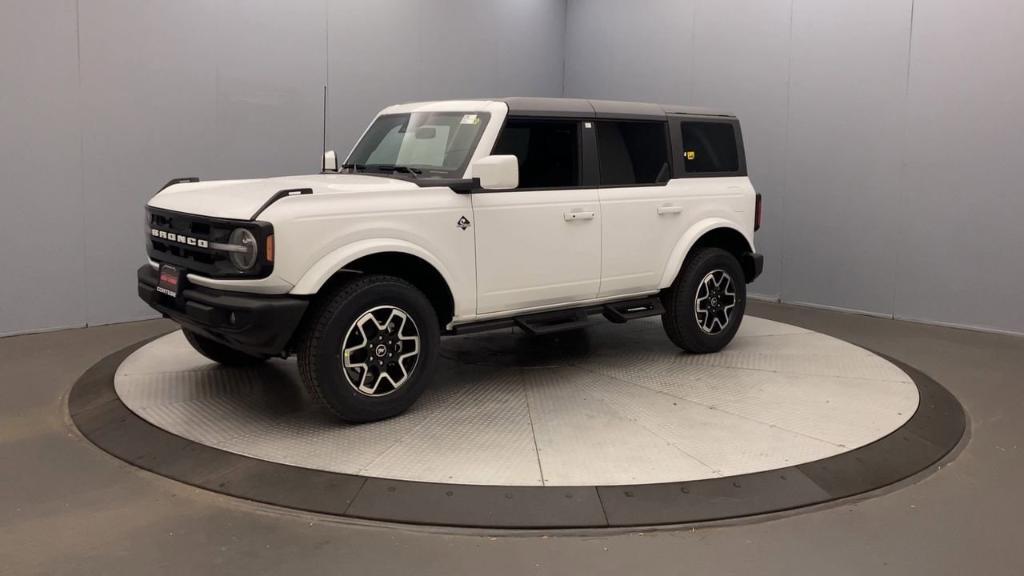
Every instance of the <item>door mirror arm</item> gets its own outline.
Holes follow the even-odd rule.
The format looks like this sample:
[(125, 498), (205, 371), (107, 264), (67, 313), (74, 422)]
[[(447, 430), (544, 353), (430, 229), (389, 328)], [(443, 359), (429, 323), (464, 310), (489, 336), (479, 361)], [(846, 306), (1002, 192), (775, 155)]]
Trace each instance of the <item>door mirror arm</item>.
[(470, 194), (482, 190), (481, 184), (479, 178), (470, 178), (466, 179), (462, 179), (453, 181), (447, 185), (455, 192), (459, 194)]

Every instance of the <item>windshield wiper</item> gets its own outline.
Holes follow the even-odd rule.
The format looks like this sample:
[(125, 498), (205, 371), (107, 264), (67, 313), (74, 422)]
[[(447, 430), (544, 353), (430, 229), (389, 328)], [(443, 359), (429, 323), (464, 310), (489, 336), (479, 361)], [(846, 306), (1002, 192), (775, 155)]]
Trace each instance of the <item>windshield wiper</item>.
[(383, 164), (373, 164), (364, 166), (368, 169), (371, 169), (383, 171), (394, 172), (407, 173), (411, 175), (415, 178), (422, 173), (421, 169), (403, 165)]
[(341, 169), (350, 169), (354, 171), (365, 170), (368, 166), (364, 164), (350, 163), (345, 163), (341, 165)]

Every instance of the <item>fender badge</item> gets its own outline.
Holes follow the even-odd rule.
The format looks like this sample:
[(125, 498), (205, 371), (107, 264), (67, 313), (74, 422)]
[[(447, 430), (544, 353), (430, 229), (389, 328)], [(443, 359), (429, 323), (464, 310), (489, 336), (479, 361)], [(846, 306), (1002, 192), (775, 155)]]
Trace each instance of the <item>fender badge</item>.
[(463, 215), (457, 222), (457, 227), (462, 230), (466, 230), (472, 223)]

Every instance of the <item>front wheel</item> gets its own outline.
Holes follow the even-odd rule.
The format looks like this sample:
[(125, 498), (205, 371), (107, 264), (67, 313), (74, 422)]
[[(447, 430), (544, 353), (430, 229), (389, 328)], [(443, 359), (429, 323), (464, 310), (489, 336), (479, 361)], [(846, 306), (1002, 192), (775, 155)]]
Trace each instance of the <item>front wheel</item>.
[(717, 352), (726, 346), (735, 336), (744, 315), (746, 298), (745, 278), (738, 260), (727, 251), (717, 248), (703, 248), (694, 254), (672, 286), (663, 292), (662, 298), (665, 309), (662, 319), (664, 329), (672, 342), (688, 352), (697, 353)]
[(298, 365), (301, 377), (315, 402), (325, 407), (341, 419), (350, 422), (367, 422), (395, 416), (413, 404), (431, 380), (440, 342), (439, 322), (432, 305), (422, 292), (402, 279), (381, 275), (363, 275), (350, 281), (324, 297), (314, 309), (298, 353)]

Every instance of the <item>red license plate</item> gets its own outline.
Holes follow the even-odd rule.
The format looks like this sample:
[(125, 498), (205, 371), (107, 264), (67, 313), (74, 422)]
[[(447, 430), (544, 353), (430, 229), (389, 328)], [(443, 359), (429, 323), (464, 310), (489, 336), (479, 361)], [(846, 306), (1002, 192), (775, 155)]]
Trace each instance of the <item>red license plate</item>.
[(160, 293), (164, 294), (173, 298), (178, 294), (181, 272), (178, 268), (166, 264), (160, 266), (159, 274), (159, 278), (156, 290)]

